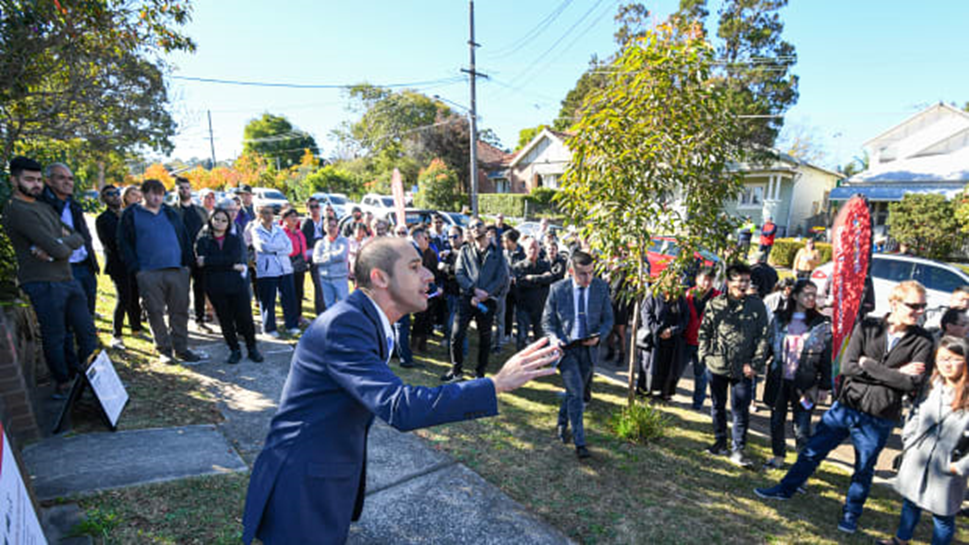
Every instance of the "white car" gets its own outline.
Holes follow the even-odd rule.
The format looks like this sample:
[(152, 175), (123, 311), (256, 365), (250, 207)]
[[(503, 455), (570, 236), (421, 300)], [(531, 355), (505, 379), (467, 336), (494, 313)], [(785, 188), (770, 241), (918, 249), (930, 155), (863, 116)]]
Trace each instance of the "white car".
[(388, 212), (394, 212), (394, 200), (392, 196), (381, 195), (372, 193), (364, 196), (361, 200), (361, 210), (365, 213), (369, 211), (375, 217), (384, 218)]
[(288, 200), (282, 192), (276, 189), (261, 187), (252, 187), (254, 209), (257, 211), (264, 206), (272, 206), (274, 214), (278, 214), (281, 208), (290, 204)]
[(319, 192), (313, 194), (312, 197), (317, 199), (324, 209), (328, 203), (333, 209), (337, 218), (341, 218), (348, 214), (352, 208), (353, 203), (348, 200), (346, 195), (337, 193), (329, 193)]
[[(947, 307), (952, 293), (957, 287), (969, 285), (969, 275), (957, 268), (947, 264), (923, 258), (897, 254), (872, 254), (871, 274), (875, 298), (875, 307), (871, 316), (882, 316), (890, 311), (888, 298), (892, 288), (899, 283), (906, 280), (918, 280), (926, 289), (926, 300), (927, 306), (926, 325), (936, 325), (940, 316), (939, 309)], [(833, 260), (817, 268), (812, 274), (811, 279), (818, 287), (818, 302), (823, 301), (825, 307), (831, 306), (830, 283), (834, 265)]]

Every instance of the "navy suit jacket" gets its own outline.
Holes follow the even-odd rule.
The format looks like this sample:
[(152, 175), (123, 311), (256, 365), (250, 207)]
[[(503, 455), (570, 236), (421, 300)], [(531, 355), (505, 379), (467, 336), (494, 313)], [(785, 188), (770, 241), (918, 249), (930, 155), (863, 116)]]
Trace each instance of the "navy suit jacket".
[(386, 339), (376, 307), (363, 292), (358, 290), (317, 318), (298, 343), (276, 415), (272, 420), (264, 448), (253, 466), (245, 508), (243, 541), (247, 544), (256, 536), (267, 545), (282, 543), (344, 543), (352, 520), (359, 519), (365, 495), (367, 436), (375, 415), (401, 431), (498, 414), (496, 395), (491, 379), (481, 379), (429, 388), (406, 385), (389, 369)]
[[(573, 278), (567, 277), (552, 285), (545, 306), (542, 318), (542, 327), (545, 334), (562, 343), (566, 344), (573, 340), (571, 336), (576, 318), (576, 314), (573, 296)], [(599, 278), (593, 278), (589, 288), (586, 312), (586, 322), (589, 334), (599, 333), (601, 341), (606, 339), (613, 327), (614, 319), (608, 283)]]

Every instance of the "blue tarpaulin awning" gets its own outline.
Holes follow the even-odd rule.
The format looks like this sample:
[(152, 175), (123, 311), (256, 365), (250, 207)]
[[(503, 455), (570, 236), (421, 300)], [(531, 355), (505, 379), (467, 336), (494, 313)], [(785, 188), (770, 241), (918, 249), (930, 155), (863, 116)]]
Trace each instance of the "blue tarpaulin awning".
[(950, 200), (963, 190), (964, 184), (859, 184), (842, 186), (833, 189), (828, 197), (830, 201), (845, 201), (857, 194), (864, 196), (870, 201), (883, 201), (894, 202), (901, 201), (905, 194), (909, 193), (924, 194), (943, 194)]

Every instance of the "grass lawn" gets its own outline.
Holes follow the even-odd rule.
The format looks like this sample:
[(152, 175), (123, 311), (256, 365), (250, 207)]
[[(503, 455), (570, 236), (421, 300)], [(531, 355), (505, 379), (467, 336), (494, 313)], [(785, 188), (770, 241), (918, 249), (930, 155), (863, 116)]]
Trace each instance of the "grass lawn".
[[(446, 425), (416, 432), (436, 448), (453, 456), (573, 539), (582, 543), (869, 543), (875, 538), (885, 538), (895, 531), (901, 503), (894, 491), (875, 485), (857, 535), (849, 537), (835, 530), (849, 476), (841, 467), (826, 463), (809, 483), (809, 492), (786, 502), (761, 502), (751, 490), (777, 481), (783, 473), (747, 471), (701, 452), (711, 441), (709, 416), (671, 406), (661, 408), (671, 422), (667, 437), (647, 446), (622, 442), (609, 432), (609, 418), (625, 404), (625, 388), (597, 377), (594, 398), (586, 413), (586, 436), (594, 458), (579, 464), (572, 448), (555, 440), (554, 430), (562, 381), (554, 375), (500, 398), (500, 417)], [(201, 478), (102, 493), (79, 502), (91, 518), (84, 531), (110, 543), (237, 543), (241, 535), (241, 518), (247, 475), (232, 475)], [(192, 370), (153, 363), (139, 353), (130, 359), (114, 358), (134, 400), (121, 420), (122, 428), (213, 422), (220, 420), (213, 398)], [(440, 336), (430, 341), (428, 354), (414, 354), (424, 368), (404, 369), (391, 364), (407, 383), (436, 387), (447, 368)], [(749, 453), (760, 462), (770, 456), (766, 440), (752, 439)], [(927, 542), (930, 538), (931, 520), (924, 516), (915, 539)], [(109, 316), (111, 289), (102, 282), (101, 315)], [(492, 356), (492, 371), (513, 351), (507, 347), (501, 356)], [(957, 542), (969, 542), (969, 532), (959, 529)], [(472, 331), (470, 360), (476, 357), (476, 336)], [(152, 353), (148, 343), (134, 343), (135, 348)]]

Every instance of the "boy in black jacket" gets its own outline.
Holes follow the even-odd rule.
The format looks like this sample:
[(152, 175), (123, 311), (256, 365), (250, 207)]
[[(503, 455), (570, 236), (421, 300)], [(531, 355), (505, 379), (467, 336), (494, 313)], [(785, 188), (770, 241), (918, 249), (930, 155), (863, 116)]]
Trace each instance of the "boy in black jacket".
[(797, 461), (778, 485), (765, 489), (754, 489), (757, 495), (764, 498), (787, 500), (806, 482), (826, 456), (846, 438), (850, 437), (855, 450), (856, 461), (838, 529), (849, 534), (854, 533), (870, 489), (876, 462), (895, 424), (901, 419), (903, 396), (917, 394), (931, 367), (933, 355), (933, 339), (917, 322), (926, 309), (925, 288), (916, 281), (905, 281), (894, 287), (890, 296), (891, 312), (884, 318), (867, 318), (856, 327), (843, 358), (842, 383), (837, 400), (825, 414), (817, 430), (799, 456)]

